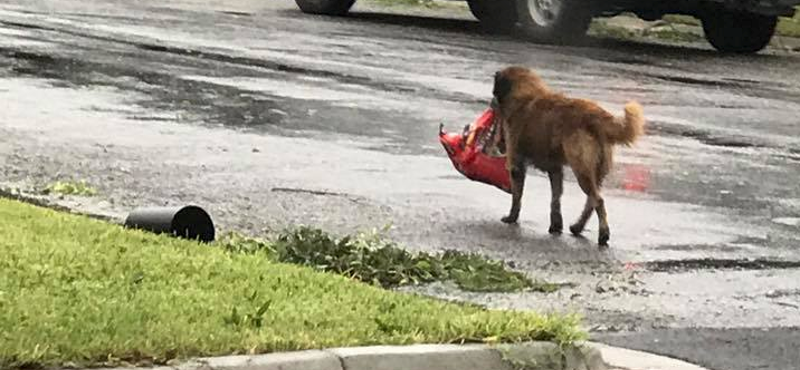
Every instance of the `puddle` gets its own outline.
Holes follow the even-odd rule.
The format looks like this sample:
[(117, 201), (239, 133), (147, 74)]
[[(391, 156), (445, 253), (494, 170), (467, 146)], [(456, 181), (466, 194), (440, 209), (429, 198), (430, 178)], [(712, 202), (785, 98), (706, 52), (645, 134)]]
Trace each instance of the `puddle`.
[(706, 130), (688, 127), (681, 125), (677, 125), (657, 120), (650, 120), (648, 123), (648, 129), (654, 132), (668, 135), (672, 135), (695, 139), (702, 143), (713, 146), (736, 148), (757, 148), (764, 147), (767, 145), (756, 142), (757, 139), (751, 137), (716, 134)]
[[(218, 78), (195, 75), (184, 77), (171, 75), (167, 69), (163, 73), (149, 72), (145, 69), (136, 70), (126, 64), (112, 66), (0, 47), (0, 55), (12, 61), (12, 74), (45, 79), (54, 87), (82, 88), (96, 86), (109, 86), (125, 91), (141, 93), (145, 98), (137, 98), (132, 102), (154, 113), (131, 115), (132, 118), (144, 121), (158, 121), (195, 122), (199, 124), (214, 124), (258, 130), (262, 132), (287, 136), (322, 136), (347, 134), (351, 135), (381, 137), (396, 141), (395, 146), (419, 152), (420, 145), (408, 145), (414, 141), (420, 143), (435, 139), (434, 131), (428, 135), (416, 126), (402, 123), (412, 121), (414, 117), (399, 111), (408, 108), (400, 98), (390, 99), (377, 97), (374, 91), (359, 85), (343, 85), (341, 90), (321, 86), (270, 79), (259, 79), (243, 77)], [(376, 108), (390, 111), (379, 115)]]
[(354, 107), (388, 110), (403, 110), (409, 108), (396, 98), (392, 99), (382, 98), (383, 93), (365, 88), (357, 85), (338, 84), (330, 87), (320, 86), (320, 81), (330, 84), (330, 80), (314, 81), (318, 84), (307, 84), (283, 80), (258, 78), (232, 77), (219, 78), (194, 75), (196, 76), (184, 76), (180, 78), (191, 81), (198, 81), (216, 85), (228, 86), (241, 90), (257, 92), (264, 92), (270, 95), (278, 97), (332, 103), (337, 106)]
[(762, 270), (785, 269), (800, 269), (800, 261), (791, 261), (760, 259), (745, 260), (743, 259), (693, 259), (669, 260), (645, 262), (641, 264), (645, 269), (656, 272), (669, 272), (695, 270)]
[[(11, 37), (17, 37), (15, 38), (24, 37), (28, 37), (31, 35), (28, 31), (20, 29), (4, 28), (0, 28), (0, 36)], [(5, 39), (2, 40), (6, 41)]]
[(726, 77), (721, 80), (742, 84), (751, 85), (757, 85), (761, 83), (761, 81), (755, 80), (754, 79), (740, 78)]
[(249, 17), (254, 15), (251, 13), (239, 11), (235, 11), (225, 10), (223, 11), (217, 11), (220, 13), (225, 14), (242, 17)]
[(692, 77), (685, 75), (672, 75), (649, 73), (651, 74), (646, 74), (646, 76), (669, 82), (676, 82), (684, 84), (717, 87), (725, 87), (740, 86), (741, 84), (733, 81), (729, 81), (705, 79), (698, 77)]
[(639, 58), (631, 56), (620, 56), (618, 57), (595, 58), (595, 59), (612, 64), (640, 65), (647, 66), (657, 65), (651, 61), (644, 58)]
[(704, 253), (715, 252), (722, 252), (729, 253), (741, 251), (742, 249), (741, 247), (732, 245), (714, 244), (699, 245), (693, 244), (688, 245), (668, 245), (658, 246), (653, 249), (657, 250), (681, 252), (700, 252)]
[(768, 298), (779, 298), (796, 296), (800, 296), (800, 289), (779, 289), (777, 290), (773, 290), (766, 293), (765, 296)]
[(796, 217), (782, 217), (780, 218), (776, 218), (772, 219), (772, 222), (783, 225), (788, 226), (792, 226), (796, 227), (800, 226), (800, 218)]

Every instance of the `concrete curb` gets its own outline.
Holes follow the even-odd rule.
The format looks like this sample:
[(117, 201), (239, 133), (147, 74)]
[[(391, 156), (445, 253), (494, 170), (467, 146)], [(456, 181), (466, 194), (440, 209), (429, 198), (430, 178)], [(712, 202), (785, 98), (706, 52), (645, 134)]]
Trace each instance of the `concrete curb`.
[(602, 355), (604, 361), (610, 369), (641, 370), (708, 370), (703, 367), (675, 359), (650, 353), (610, 346), (598, 343), (590, 343), (589, 346), (598, 350)]
[[(199, 358), (174, 366), (152, 368), (148, 370), (607, 370), (597, 349), (588, 346), (561, 348), (552, 342), (531, 342), (517, 345), (423, 345), (350, 347), (257, 355)], [(114, 370), (142, 370), (134, 368), (118, 369)]]
[[(200, 358), (175, 366), (151, 368), (149, 370), (706, 370), (700, 367), (677, 360), (642, 352), (613, 347), (597, 343), (590, 343), (562, 348), (551, 342), (530, 342), (521, 344), (479, 345), (426, 345), (358, 347), (278, 353), (261, 355)], [(114, 370), (142, 370), (134, 368)]]
[[(18, 201), (36, 206), (53, 210), (87, 217), (106, 222), (122, 225), (125, 218), (121, 215), (116, 215), (102, 210), (84, 206), (84, 204), (93, 200), (82, 197), (74, 196), (61, 196), (59, 201), (58, 196), (52, 196), (37, 194), (29, 188), (15, 186), (12, 184), (0, 182), (0, 198), (4, 198)], [(68, 198), (78, 199), (81, 202), (72, 201)]]

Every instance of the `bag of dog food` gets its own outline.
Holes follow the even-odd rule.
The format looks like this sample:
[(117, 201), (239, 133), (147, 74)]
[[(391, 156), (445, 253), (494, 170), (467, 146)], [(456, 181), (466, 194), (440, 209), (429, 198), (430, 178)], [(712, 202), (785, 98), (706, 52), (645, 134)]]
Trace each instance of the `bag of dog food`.
[(461, 134), (455, 133), (446, 133), (440, 124), (439, 138), (454, 166), (460, 173), (469, 179), (494, 186), (508, 193), (511, 192), (510, 176), (506, 166), (506, 159), (498, 150), (494, 136), (496, 132), (494, 112), (490, 107), (471, 125), (466, 126)]

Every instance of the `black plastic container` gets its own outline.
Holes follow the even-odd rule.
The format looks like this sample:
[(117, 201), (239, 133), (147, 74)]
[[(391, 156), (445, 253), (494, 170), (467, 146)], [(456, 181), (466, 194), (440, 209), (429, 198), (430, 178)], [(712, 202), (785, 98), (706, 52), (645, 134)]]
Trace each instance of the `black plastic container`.
[(145, 230), (158, 234), (167, 233), (177, 237), (194, 240), (198, 240), (206, 243), (214, 241), (215, 237), (215, 231), (212, 219), (206, 211), (197, 206), (189, 205), (190, 206), (168, 207), (150, 207), (137, 209), (130, 213), (127, 217), (124, 224), (127, 227)]

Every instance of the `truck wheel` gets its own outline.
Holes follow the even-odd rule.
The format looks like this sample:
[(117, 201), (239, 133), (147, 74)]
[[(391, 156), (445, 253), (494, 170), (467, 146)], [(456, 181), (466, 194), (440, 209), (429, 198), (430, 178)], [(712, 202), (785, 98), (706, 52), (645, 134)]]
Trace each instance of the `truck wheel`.
[(708, 14), (702, 17), (702, 24), (706, 38), (713, 47), (719, 51), (727, 53), (756, 53), (768, 45), (774, 33), (778, 18), (774, 16), (767, 16), (749, 13), (724, 10), (713, 14)]
[(516, 0), (518, 17), (524, 32), (537, 41), (556, 43), (570, 43), (584, 36), (591, 22), (593, 14), (590, 1), (582, 0)]
[(501, 31), (506, 32), (513, 29), (517, 21), (517, 16), (515, 0), (468, 0), (469, 8), (471, 12), (481, 23), (485, 27), (493, 31)]
[(337, 16), (344, 15), (348, 12), (355, 2), (355, 0), (295, 0), (296, 3), (301, 10), (305, 13), (314, 14), (335, 15)]

